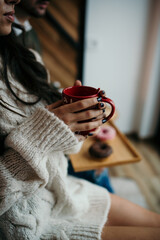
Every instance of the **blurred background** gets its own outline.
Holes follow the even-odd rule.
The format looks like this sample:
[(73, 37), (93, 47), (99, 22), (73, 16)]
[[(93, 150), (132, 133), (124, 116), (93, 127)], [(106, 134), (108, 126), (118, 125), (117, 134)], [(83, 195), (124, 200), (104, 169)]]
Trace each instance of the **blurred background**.
[(160, 117), (160, 0), (66, 0), (52, 0), (45, 18), (37, 19), (32, 20), (32, 24), (37, 31), (41, 41), (44, 61), (51, 74), (51, 80), (60, 82), (62, 88), (72, 85), (75, 79), (81, 79), (84, 85), (91, 85), (105, 90), (108, 96), (114, 100), (119, 117), (117, 118), (116, 123), (120, 130), (126, 134), (135, 132), (139, 137), (144, 138), (152, 137), (159, 133)]
[(47, 11), (45, 18), (36, 19), (32, 19), (31, 23), (37, 32), (41, 42), (43, 59), (46, 66), (50, 72), (52, 81), (62, 88), (73, 85), (76, 78), (82, 80), (83, 84), (101, 88), (105, 91), (107, 96), (115, 101), (117, 112), (115, 122), (120, 131), (125, 134), (136, 148), (141, 153), (143, 161), (135, 164), (113, 167), (109, 169), (112, 176), (128, 177), (136, 180), (147, 201), (148, 207), (153, 210), (160, 212), (160, 192), (159, 188), (160, 184), (160, 0), (56, 0), (52, 0)]

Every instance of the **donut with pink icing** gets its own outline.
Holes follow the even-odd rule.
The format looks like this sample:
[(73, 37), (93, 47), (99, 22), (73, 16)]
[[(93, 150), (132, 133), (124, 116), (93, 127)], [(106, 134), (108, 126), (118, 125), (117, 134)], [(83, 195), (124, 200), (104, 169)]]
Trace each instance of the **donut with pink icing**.
[(96, 134), (96, 138), (102, 141), (110, 140), (114, 139), (116, 135), (116, 131), (113, 127), (109, 126), (105, 126), (101, 127), (97, 135)]

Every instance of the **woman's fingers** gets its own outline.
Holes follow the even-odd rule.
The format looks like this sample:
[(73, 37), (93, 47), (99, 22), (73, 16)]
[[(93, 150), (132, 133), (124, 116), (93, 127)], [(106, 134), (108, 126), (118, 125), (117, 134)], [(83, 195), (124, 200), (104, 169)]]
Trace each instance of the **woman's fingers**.
[(101, 97), (93, 97), (95, 98), (91, 98), (80, 100), (76, 102), (68, 104), (63, 105), (63, 100), (60, 100), (52, 104), (46, 106), (46, 107), (49, 111), (53, 111), (51, 110), (54, 109), (58, 107), (64, 108), (63, 109), (64, 114), (66, 112), (71, 112), (73, 113), (81, 111), (92, 107), (97, 105), (97, 108), (102, 109), (102, 108), (106, 108), (106, 103), (99, 102), (101, 101)]
[(70, 128), (73, 132), (80, 131), (86, 131), (91, 130), (97, 128), (103, 124), (103, 119), (104, 121), (103, 117), (102, 119), (96, 121), (92, 121), (80, 123), (78, 122), (74, 122), (70, 124)]
[(106, 118), (106, 113), (102, 113), (102, 114), (96, 117), (97, 118), (92, 118), (91, 121), (96, 121), (103, 118)]
[[(46, 106), (47, 109), (50, 110), (60, 106), (63, 104), (63, 100), (60, 100), (52, 104)], [(82, 84), (80, 80), (76, 80), (74, 84), (74, 86), (81, 86)]]
[(94, 129), (94, 130), (89, 132), (88, 135), (89, 136), (96, 136), (98, 134), (100, 127), (100, 125), (98, 128)]
[(76, 102), (64, 105), (64, 110), (66, 110), (70, 112), (74, 112), (73, 113), (81, 111), (97, 105), (101, 100), (101, 97), (93, 97), (95, 98), (91, 98), (80, 100)]
[(105, 109), (95, 109), (91, 110), (87, 110), (82, 112), (76, 113), (73, 115), (73, 119), (75, 122), (78, 118), (78, 122), (80, 121), (91, 120), (89, 121), (94, 121), (100, 119), (104, 117), (106, 117), (105, 114)]
[(82, 86), (82, 84), (80, 80), (76, 80), (74, 84), (74, 86)]
[(105, 113), (106, 103), (102, 103), (101, 101), (101, 97), (93, 97), (95, 98), (90, 98), (82, 100), (69, 104), (63, 104), (63, 101), (61, 100), (47, 106), (46, 108), (50, 111), (52, 112), (66, 124), (68, 125), (73, 132), (82, 131), (86, 131), (94, 129), (96, 129), (100, 126), (101, 126), (106, 116)]
[(101, 90), (99, 93), (100, 96), (106, 96), (106, 94), (104, 90)]
[(63, 105), (63, 100), (60, 100), (56, 102), (46, 106), (46, 107), (50, 112), (53, 108), (54, 109)]

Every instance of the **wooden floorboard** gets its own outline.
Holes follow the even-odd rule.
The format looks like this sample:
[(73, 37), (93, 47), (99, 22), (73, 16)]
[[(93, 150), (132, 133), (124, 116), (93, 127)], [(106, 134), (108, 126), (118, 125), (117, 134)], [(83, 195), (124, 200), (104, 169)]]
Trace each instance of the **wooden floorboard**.
[(149, 208), (150, 209), (158, 213), (160, 213), (160, 148), (155, 140), (151, 139), (147, 140), (140, 140), (135, 137), (136, 136), (131, 135), (127, 136), (131, 142), (136, 148), (142, 156), (142, 160), (140, 162), (131, 164), (127, 164), (119, 166), (111, 167), (109, 169), (110, 176), (127, 177), (135, 180), (140, 188), (148, 204)]

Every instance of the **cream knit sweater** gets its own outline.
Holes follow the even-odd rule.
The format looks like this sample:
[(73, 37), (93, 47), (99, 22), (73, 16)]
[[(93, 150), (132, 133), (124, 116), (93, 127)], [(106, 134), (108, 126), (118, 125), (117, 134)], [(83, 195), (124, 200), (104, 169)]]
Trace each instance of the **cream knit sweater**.
[[(0, 240), (54, 240), (81, 240), (100, 239), (102, 228), (107, 219), (110, 203), (109, 193), (104, 189), (86, 181), (74, 178), (67, 175), (67, 159), (64, 154), (76, 152), (80, 147), (77, 139), (68, 126), (45, 108), (45, 102), (41, 101), (32, 106), (28, 106), (21, 103), (15, 99), (0, 78), (0, 128), (1, 134), (6, 134), (5, 143), (5, 152), (0, 158)], [(9, 74), (9, 80), (14, 91), (19, 97), (25, 101), (31, 101), (35, 100), (35, 96), (28, 94), (26, 90)]]

